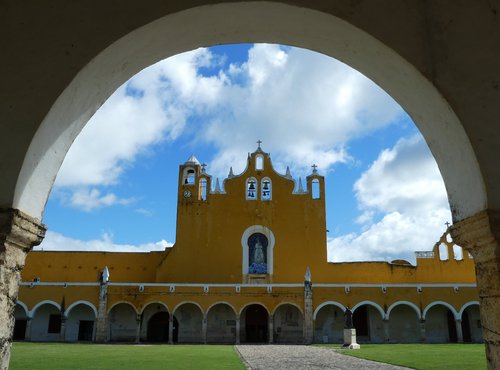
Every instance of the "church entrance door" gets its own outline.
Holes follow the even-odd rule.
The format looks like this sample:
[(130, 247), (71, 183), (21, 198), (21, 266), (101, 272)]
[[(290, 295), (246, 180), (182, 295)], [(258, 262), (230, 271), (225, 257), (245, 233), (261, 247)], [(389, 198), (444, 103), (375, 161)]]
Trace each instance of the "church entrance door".
[(169, 312), (157, 312), (152, 316), (148, 322), (147, 334), (147, 338), (148, 342), (168, 342), (169, 328)]
[(266, 343), (268, 340), (268, 313), (265, 308), (260, 305), (256, 304), (252, 304), (246, 308), (245, 317), (245, 331), (246, 335), (245, 338), (246, 342), (251, 343)]

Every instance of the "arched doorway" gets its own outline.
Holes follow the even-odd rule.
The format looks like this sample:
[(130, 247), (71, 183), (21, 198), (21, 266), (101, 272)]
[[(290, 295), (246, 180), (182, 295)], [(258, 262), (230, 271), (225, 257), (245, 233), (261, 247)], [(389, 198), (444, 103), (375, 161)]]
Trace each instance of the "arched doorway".
[(469, 343), (481, 343), (484, 341), (482, 333), (482, 328), (480, 319), (479, 308), (479, 304), (474, 304), (467, 307), (462, 313), (462, 317), (461, 321), (463, 337), (464, 342)]
[(65, 326), (65, 341), (72, 341), (70, 342), (80, 341), (91, 342), (94, 337), (94, 324), (96, 316), (93, 308), (88, 305), (80, 302), (79, 304), (72, 306), (70, 310), (66, 312), (67, 318)]
[(383, 326), (383, 318), (379, 310), (371, 304), (361, 304), (353, 309), (353, 325), (356, 330), (357, 340), (360, 343), (381, 343), (384, 341)]
[(268, 343), (268, 326), (269, 316), (268, 312), (262, 305), (258, 304), (251, 304), (244, 309), (241, 320), (245, 323), (241, 333), (244, 342), (251, 343)]
[(26, 340), (26, 334), (27, 322), (28, 318), (27, 313), (24, 307), (17, 303), (14, 310), (14, 318), (15, 320), (13, 334), (13, 340)]
[(148, 320), (147, 329), (147, 342), (162, 342), (166, 343), (169, 339), (169, 322), (170, 316), (168, 312), (158, 312), (150, 316), (152, 317)]
[(36, 307), (33, 314), (31, 325), (31, 341), (57, 341), (61, 340), (61, 328), (62, 318), (61, 311), (58, 305), (52, 302), (45, 302)]
[(405, 304), (399, 304), (391, 310), (388, 322), (389, 328), (389, 343), (418, 343), (420, 340), (420, 325), (419, 318), (415, 310), (411, 307)]
[(178, 324), (176, 332), (177, 334), (174, 333), (173, 343), (203, 343), (204, 339), (202, 335), (202, 330), (203, 314), (199, 306), (193, 303), (185, 303), (175, 309), (174, 316), (174, 323), (176, 320)]
[(283, 304), (276, 309), (273, 315), (273, 322), (274, 334), (273, 343), (303, 343), (303, 315), (299, 308), (291, 304)]
[(108, 315), (109, 325), (109, 340), (115, 342), (134, 342), (136, 338), (137, 318), (137, 313), (131, 304), (125, 303), (120, 303), (112, 307)]
[(342, 309), (336, 305), (332, 304), (328, 304), (320, 308), (316, 315), (314, 322), (315, 323), (314, 330), (314, 343), (343, 343), (344, 314)]
[(233, 308), (227, 304), (223, 303), (219, 303), (210, 308), (207, 314), (207, 343), (225, 343), (223, 344), (235, 343), (236, 339), (236, 314)]
[(426, 338), (426, 342), (431, 343), (456, 343), (458, 340), (455, 319), (455, 314), (450, 309), (450, 308), (443, 304), (435, 304), (427, 310), (425, 317)]

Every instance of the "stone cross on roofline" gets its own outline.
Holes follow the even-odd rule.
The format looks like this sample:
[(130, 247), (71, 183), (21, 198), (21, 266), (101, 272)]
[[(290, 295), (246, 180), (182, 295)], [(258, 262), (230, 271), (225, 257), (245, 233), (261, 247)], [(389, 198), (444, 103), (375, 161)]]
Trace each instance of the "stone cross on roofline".
[(317, 168), (318, 166), (315, 164), (314, 164), (311, 166), (313, 169), (312, 173), (315, 174), (317, 174), (318, 173)]
[(258, 147), (258, 149), (261, 149), (261, 145), (262, 141), (260, 140), (257, 141)]

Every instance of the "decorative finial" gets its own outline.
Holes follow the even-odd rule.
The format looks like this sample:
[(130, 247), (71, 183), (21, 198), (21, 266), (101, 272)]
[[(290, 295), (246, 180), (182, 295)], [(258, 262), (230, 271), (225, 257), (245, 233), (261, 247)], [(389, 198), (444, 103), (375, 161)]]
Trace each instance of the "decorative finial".
[(305, 274), (305, 282), (306, 282), (310, 283), (311, 281), (311, 272), (309, 266), (307, 266)]
[(221, 193), (220, 182), (219, 184), (219, 179), (217, 176), (216, 180), (215, 189), (215, 193)]
[(100, 280), (101, 284), (105, 284), (109, 281), (110, 273), (109, 275), (109, 270), (107, 266), (105, 266), (101, 273)]
[(317, 167), (319, 167), (315, 164), (314, 164), (311, 166), (313, 169), (312, 173), (315, 174), (317, 174)]
[(285, 177), (290, 178), (292, 177), (291, 174), (289, 167), (290, 166), (287, 166), (286, 171)]
[(297, 192), (299, 193), (303, 193), (304, 191), (303, 189), (301, 177), (299, 177), (298, 190)]
[(262, 141), (260, 140), (257, 141), (258, 147), (258, 149), (261, 149), (261, 145)]
[(201, 165), (201, 169), (202, 167), (201, 172), (204, 173), (205, 173), (205, 170), (207, 165), (204, 163), (202, 164)]
[(229, 172), (228, 177), (229, 178), (235, 177), (234, 176), (233, 170), (231, 165)]

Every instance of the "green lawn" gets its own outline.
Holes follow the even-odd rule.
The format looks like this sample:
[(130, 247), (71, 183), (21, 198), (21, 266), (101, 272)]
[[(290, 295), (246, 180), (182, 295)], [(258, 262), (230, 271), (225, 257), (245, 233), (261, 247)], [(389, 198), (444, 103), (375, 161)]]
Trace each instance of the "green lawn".
[(367, 344), (361, 345), (361, 349), (357, 350), (339, 351), (344, 354), (376, 361), (399, 365), (421, 370), (481, 370), (486, 369), (486, 364), (485, 349), (483, 344), (379, 344)]
[(227, 369), (236, 370), (245, 368), (232, 346), (214, 345), (152, 345), (154, 346), (79, 344), (55, 343), (24, 343), (19, 342), (13, 344), (9, 370), (65, 370), (69, 369), (76, 370), (110, 370), (114, 369), (125, 370), (131, 369), (136, 370), (156, 370), (163, 369), (174, 370), (209, 369), (220, 370)]

